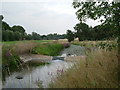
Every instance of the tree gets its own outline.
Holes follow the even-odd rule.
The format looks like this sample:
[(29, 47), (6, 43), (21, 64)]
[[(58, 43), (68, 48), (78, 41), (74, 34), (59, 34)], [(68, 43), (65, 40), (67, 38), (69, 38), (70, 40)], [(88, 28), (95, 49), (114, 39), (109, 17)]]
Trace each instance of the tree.
[(11, 26), (10, 28), (9, 24), (5, 23), (7, 22), (2, 21), (2, 31), (5, 30), (11, 30)]
[(17, 26), (15, 25), (11, 28), (13, 32), (17, 32), (21, 33), (21, 37), (20, 40), (24, 40), (25, 33), (25, 29), (21, 26)]
[(12, 28), (12, 29), (15, 33), (17, 31), (23, 34), (25, 33), (25, 29), (21, 26), (16, 26), (15, 24)]
[(20, 32), (16, 31), (15, 33), (14, 31), (14, 36), (15, 40), (18, 40), (16, 41), (21, 40), (22, 34)]
[(41, 36), (35, 32), (32, 32), (33, 41), (34, 40), (41, 40)]
[[(118, 60), (120, 60), (120, 2), (112, 2), (114, 1), (110, 2), (104, 2), (106, 1), (102, 2), (98, 1), (100, 2), (81, 2), (78, 0), (77, 1), (73, 1), (73, 7), (76, 8), (74, 9), (79, 8), (77, 12), (76, 13), (77, 17), (81, 22), (86, 20), (88, 18), (95, 19), (93, 20), (100, 19), (102, 17), (103, 17), (106, 19), (104, 20), (101, 19), (102, 23), (105, 24), (112, 26), (112, 29), (117, 31), (113, 34), (119, 39), (117, 40), (118, 44)], [(120, 76), (120, 72), (119, 70), (119, 74)], [(119, 80), (120, 82), (120, 77)]]
[[(118, 2), (85, 2), (75, 1), (73, 2), (73, 6), (76, 10), (76, 8), (79, 8), (77, 12), (76, 13), (78, 19), (82, 22), (83, 22), (88, 18), (95, 19), (93, 20), (100, 19), (102, 17), (103, 17), (106, 19), (104, 20), (101, 19), (101, 20), (103, 23), (104, 24), (111, 25), (114, 31), (115, 29), (117, 33), (117, 36), (115, 32), (116, 37), (119, 37), (120, 37), (120, 31), (119, 32), (120, 28), (120, 22), (119, 24), (120, 20), (120, 3)], [(120, 38), (118, 40), (118, 42), (120, 42)], [(120, 46), (120, 43), (119, 44)]]
[(2, 21), (4, 17), (1, 15), (0, 16), (0, 41), (2, 41)]
[(26, 40), (32, 40), (33, 38), (31, 34), (27, 34), (29, 35), (26, 35), (25, 39), (26, 37)]
[(6, 31), (2, 31), (2, 39), (3, 41), (7, 41), (8, 39), (8, 33)]
[(76, 34), (78, 34), (76, 36), (78, 37), (79, 41), (82, 40), (87, 40), (89, 37), (89, 26), (87, 24), (83, 23), (79, 23), (77, 24), (76, 25), (74, 28), (77, 32)]
[(74, 34), (71, 30), (67, 30), (67, 36), (68, 42), (70, 42), (74, 40)]
[(14, 41), (15, 40), (14, 33), (13, 31), (8, 30), (9, 35), (8, 33), (9, 41)]
[(41, 36), (42, 40), (47, 40), (47, 36), (45, 35), (43, 35)]
[(0, 15), (0, 21), (2, 21), (4, 17), (2, 16), (4, 15)]

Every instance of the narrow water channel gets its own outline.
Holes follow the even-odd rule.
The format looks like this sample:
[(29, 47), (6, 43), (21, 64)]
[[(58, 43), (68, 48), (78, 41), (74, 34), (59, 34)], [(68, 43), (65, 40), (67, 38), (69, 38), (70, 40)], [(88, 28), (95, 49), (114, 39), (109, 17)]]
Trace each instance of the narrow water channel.
[[(38, 88), (42, 87), (44, 88), (48, 88), (50, 83), (55, 80), (53, 79), (60, 75), (64, 73), (67, 69), (73, 66), (75, 64), (72, 62), (67, 62), (63, 60), (59, 60), (59, 59), (57, 60), (52, 60), (48, 63), (51, 63), (43, 66), (32, 67), (27, 69), (26, 68), (19, 72), (15, 72), (10, 75), (5, 77), (5, 82), (4, 80), (2, 88)], [(65, 56), (69, 55), (83, 55), (85, 53), (85, 49), (82, 47), (74, 45), (71, 45), (71, 46), (63, 51), (62, 50), (61, 56), (67, 57)], [(18, 78), (15, 77), (20, 77)]]

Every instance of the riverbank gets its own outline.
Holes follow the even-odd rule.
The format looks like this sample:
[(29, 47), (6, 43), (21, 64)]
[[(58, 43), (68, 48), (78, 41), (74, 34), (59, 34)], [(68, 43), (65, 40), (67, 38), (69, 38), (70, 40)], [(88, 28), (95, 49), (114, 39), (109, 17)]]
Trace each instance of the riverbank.
[[(54, 43), (54, 41), (45, 41), (47, 42), (43, 41), (35, 41), (31, 40), (33, 41), (25, 41), (21, 42), (23, 41), (15, 42), (8, 42), (7, 44), (7, 41), (5, 45), (5, 43), (3, 43), (2, 48), (2, 60), (3, 72), (6, 71), (8, 71), (9, 68), (9, 72), (12, 71), (14, 71), (14, 69), (18, 69), (22, 68), (22, 64), (25, 62), (21, 59), (24, 59), (25, 61), (25, 56), (24, 58), (20, 57), (23, 55), (23, 56), (27, 55), (26, 57), (30, 57), (28, 56), (35, 58), (33, 57), (38, 57), (39, 55), (39, 58), (43, 59), (43, 56), (41, 55), (49, 55), (44, 58), (48, 57), (47, 58), (49, 59), (49, 57), (54, 55), (54, 56), (59, 54), (61, 50), (63, 50), (65, 47), (63, 43), (62, 44), (60, 43)], [(33, 53), (34, 55), (34, 56), (32, 55)], [(39, 54), (37, 55), (34, 54)]]
[[(60, 57), (65, 58), (62, 60), (67, 61), (71, 61), (72, 62), (80, 60), (84, 58), (86, 58), (85, 52), (85, 48), (77, 45), (70, 45), (70, 47), (68, 48), (66, 48), (60, 52), (60, 55), (56, 58), (58, 59), (62, 58)], [(20, 55), (20, 59), (24, 62), (30, 61), (41, 62), (51, 62), (49, 61), (53, 60), (54, 56), (50, 56), (38, 54), (22, 54), (24, 55)]]

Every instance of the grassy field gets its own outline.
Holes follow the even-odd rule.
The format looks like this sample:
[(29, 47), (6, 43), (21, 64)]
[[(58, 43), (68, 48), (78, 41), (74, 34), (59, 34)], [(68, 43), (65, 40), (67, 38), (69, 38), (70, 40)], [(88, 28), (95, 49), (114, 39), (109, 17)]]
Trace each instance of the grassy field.
[(10, 41), (0, 42), (0, 43), (5, 44), (12, 44), (21, 43), (24, 42), (22, 43), (33, 42), (40, 43), (47, 42), (45, 43), (53, 41), (51, 40), (24, 40), (22, 41)]

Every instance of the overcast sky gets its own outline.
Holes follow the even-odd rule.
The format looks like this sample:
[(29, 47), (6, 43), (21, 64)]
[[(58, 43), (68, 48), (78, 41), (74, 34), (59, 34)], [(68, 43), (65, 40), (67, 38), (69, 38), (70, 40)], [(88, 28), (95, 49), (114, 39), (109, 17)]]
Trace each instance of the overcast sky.
[[(57, 33), (61, 34), (66, 33), (66, 30), (69, 29), (74, 31), (73, 27), (79, 22), (76, 17), (75, 13), (76, 11), (72, 6), (72, 0), (60, 0), (62, 1), (54, 0), (45, 0), (47, 1), (41, 0), (17, 0), (4, 0), (4, 3), (2, 0), (2, 12), (0, 12), (1, 15), (2, 13), (4, 17), (4, 21), (5, 21), (11, 26), (16, 25), (20, 25), (24, 27), (27, 33), (36, 32), (40, 34)], [(96, 22), (92, 20), (87, 20), (87, 22), (86, 23), (90, 25), (88, 26), (94, 26), (99, 24), (96, 20)]]

